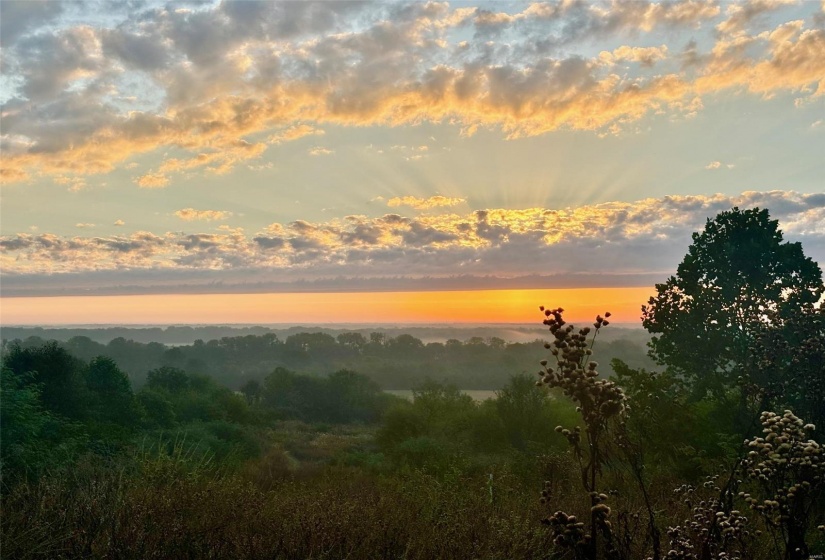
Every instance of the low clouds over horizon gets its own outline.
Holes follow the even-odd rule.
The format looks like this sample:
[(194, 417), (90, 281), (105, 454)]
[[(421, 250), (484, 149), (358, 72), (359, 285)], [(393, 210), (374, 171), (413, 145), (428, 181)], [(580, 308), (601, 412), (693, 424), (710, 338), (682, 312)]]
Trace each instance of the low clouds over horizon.
[(820, 263), (825, 262), (825, 194), (803, 194), (790, 191), (748, 192), (735, 196), (670, 196), (627, 202), (612, 202), (568, 208), (482, 209), (469, 212), (413, 215), (389, 214), (378, 217), (352, 215), (321, 222), (298, 220), (286, 224), (274, 223), (255, 233), (223, 225), (216, 231), (195, 233), (138, 231), (118, 236), (60, 236), (49, 233), (20, 233), (0, 237), (4, 295), (46, 295), (87, 290), (117, 293), (119, 288), (129, 293), (167, 289), (181, 293), (251, 289), (284, 291), (392, 289), (414, 286), (417, 279), (429, 279), (424, 285), (466, 289), (513, 286), (532, 287), (551, 278), (555, 286), (636, 285), (640, 282), (663, 281), (671, 274), (691, 243), (690, 233), (701, 229), (707, 219), (734, 206), (768, 208), (789, 241), (801, 241), (806, 254)]

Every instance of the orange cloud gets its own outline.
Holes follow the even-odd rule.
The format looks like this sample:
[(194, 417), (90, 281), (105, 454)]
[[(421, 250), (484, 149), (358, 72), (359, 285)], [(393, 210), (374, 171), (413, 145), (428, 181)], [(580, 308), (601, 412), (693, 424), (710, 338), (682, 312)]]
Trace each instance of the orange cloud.
[[(260, 157), (269, 146), (323, 133), (320, 126), (408, 126), (423, 122), (454, 123), (468, 136), (480, 128), (499, 128), (507, 138), (534, 136), (565, 128), (611, 134), (651, 113), (696, 114), (705, 96), (733, 88), (767, 96), (786, 90), (817, 97), (825, 91), (825, 31), (802, 21), (787, 22), (773, 29), (754, 29), (760, 13), (780, 9), (782, 0), (760, 0), (727, 8), (723, 30), (711, 52), (696, 57), (696, 65), (685, 68), (667, 56), (668, 46), (625, 45), (591, 58), (575, 53), (579, 42), (599, 38), (627, 38), (625, 34), (662, 28), (691, 30), (720, 15), (719, 5), (709, 0), (684, 0), (666, 3), (638, 2), (534, 4), (519, 13), (494, 13), (471, 7), (452, 9), (443, 4), (412, 4), (389, 21), (368, 6), (330, 6), (330, 11), (364, 10), (364, 26), (337, 33), (323, 33), (311, 26), (299, 38), (282, 36), (276, 23), (287, 16), (276, 3), (245, 6), (260, 11), (257, 27), (236, 24), (230, 5), (221, 4), (203, 11), (201, 28), (178, 12), (152, 12), (163, 24), (141, 26), (131, 20), (116, 28), (69, 27), (38, 38), (39, 49), (9, 51), (9, 75), (20, 83), (18, 96), (4, 104), (4, 155), (0, 177), (5, 182), (21, 182), (36, 174), (76, 178), (111, 171), (136, 155), (170, 147), (191, 155), (167, 159), (134, 181), (142, 188), (163, 188), (171, 182), (170, 174), (197, 171), (228, 174), (238, 163)], [(118, 75), (143, 81), (163, 98), (152, 108), (118, 92)], [(570, 56), (558, 58), (532, 51), (537, 29), (544, 30), (543, 40)], [(451, 28), (473, 24), (478, 34), (473, 40), (452, 45)], [(488, 53), (490, 41), (502, 33), (508, 37), (506, 54)], [(572, 35), (548, 35), (548, 21), (557, 22)], [(626, 74), (617, 73), (618, 61), (640, 63)], [(321, 156), (332, 150), (316, 146), (308, 154)], [(132, 105), (125, 111), (113, 98)], [(266, 143), (253, 140), (268, 133)], [(141, 50), (126, 48), (139, 41)], [(204, 37), (195, 47), (193, 36)]]
[(232, 212), (212, 210), (196, 210), (192, 208), (185, 208), (175, 212), (175, 215), (181, 219), (186, 221), (203, 220), (207, 221), (220, 220), (225, 220), (232, 216)]
[[(241, 229), (221, 228), (217, 233), (139, 232), (125, 236), (67, 237), (50, 234), (22, 233), (0, 237), (0, 265), (5, 275), (100, 271), (135, 270), (276, 270), (298, 274), (342, 274), (375, 275), (387, 270), (415, 270), (417, 274), (441, 275), (459, 270), (480, 274), (538, 273), (548, 264), (558, 273), (574, 274), (598, 255), (603, 262), (611, 262), (622, 272), (636, 271), (661, 260), (663, 255), (678, 256), (669, 250), (650, 251), (651, 244), (672, 243), (681, 248), (694, 230), (701, 228), (706, 218), (733, 206), (770, 208), (775, 217), (797, 235), (825, 235), (825, 196), (781, 191), (743, 193), (738, 196), (671, 196), (627, 202), (613, 202), (570, 208), (485, 209), (467, 213), (426, 214), (409, 217), (391, 213), (380, 217), (348, 216), (323, 222), (297, 220), (286, 225), (276, 223), (250, 236)], [(186, 208), (175, 214), (185, 220), (219, 220), (229, 216), (229, 212)], [(81, 222), (77, 227), (92, 227)]]
[(663, 60), (667, 57), (668, 48), (665, 44), (658, 47), (638, 47), (622, 46), (612, 51), (602, 51), (599, 56), (599, 60), (606, 64), (611, 65), (621, 61), (637, 62), (647, 66), (651, 66), (658, 61)]
[(135, 179), (135, 182), (142, 188), (153, 189), (166, 187), (169, 183), (168, 177), (162, 174), (146, 174)]
[(317, 136), (326, 134), (324, 130), (316, 128), (306, 124), (299, 124), (297, 125), (291, 126), (268, 137), (267, 142), (271, 144), (280, 144), (284, 142), (292, 141), (307, 136), (313, 135)]
[(387, 201), (387, 206), (394, 207), (407, 206), (417, 210), (422, 210), (440, 207), (445, 207), (454, 206), (466, 202), (465, 198), (448, 197), (436, 195), (428, 198), (421, 198), (412, 196), (394, 197)]

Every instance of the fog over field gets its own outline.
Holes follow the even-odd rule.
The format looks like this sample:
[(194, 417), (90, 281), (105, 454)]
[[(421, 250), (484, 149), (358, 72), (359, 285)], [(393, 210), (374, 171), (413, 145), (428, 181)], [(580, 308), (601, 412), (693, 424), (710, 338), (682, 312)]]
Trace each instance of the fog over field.
[[(366, 335), (376, 331), (392, 336), (399, 334), (409, 334), (425, 342), (444, 342), (450, 339), (466, 340), (475, 336), (483, 338), (498, 337), (507, 342), (529, 342), (546, 337), (546, 327), (534, 324), (435, 324), (431, 325), (345, 324), (300, 325), (296, 324), (246, 325), (231, 324), (227, 325), (110, 325), (4, 326), (0, 329), (0, 337), (8, 340), (36, 336), (46, 339), (66, 341), (75, 336), (85, 336), (97, 342), (106, 344), (115, 338), (121, 337), (143, 343), (157, 342), (169, 345), (191, 344), (198, 339), (206, 340), (226, 337), (273, 333), (282, 338), (302, 332), (321, 332), (336, 336), (344, 332), (356, 332)], [(640, 325), (616, 323), (612, 332), (605, 333), (605, 338), (630, 337), (640, 341), (649, 338), (642, 330)]]

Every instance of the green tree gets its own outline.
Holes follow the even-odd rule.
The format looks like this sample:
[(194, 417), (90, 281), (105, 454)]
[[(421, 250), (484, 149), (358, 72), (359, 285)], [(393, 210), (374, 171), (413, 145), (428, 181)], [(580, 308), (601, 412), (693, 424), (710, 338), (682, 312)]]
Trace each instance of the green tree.
[(188, 388), (191, 380), (184, 370), (169, 366), (164, 366), (148, 372), (147, 386), (154, 390), (164, 390), (173, 393), (178, 393)]
[(644, 327), (654, 335), (651, 342), (651, 357), (694, 382), (694, 396), (701, 397), (709, 391), (719, 393), (733, 382), (748, 361), (750, 350), (758, 335), (769, 327), (774, 328), (801, 308), (813, 306), (823, 294), (822, 273), (817, 264), (804, 255), (800, 244), (784, 242), (776, 220), (771, 220), (767, 210), (734, 208), (708, 220), (703, 231), (692, 235), (693, 242), (674, 276), (656, 287), (657, 293), (642, 309)]
[(378, 421), (388, 402), (379, 385), (367, 377), (350, 370), (340, 370), (329, 375), (326, 381), (326, 389), (333, 398), (330, 399), (330, 408), (326, 411), (329, 421), (338, 423), (347, 422), (374, 422)]
[(553, 432), (552, 419), (549, 414), (549, 400), (547, 391), (537, 391), (534, 377), (527, 374), (520, 374), (511, 377), (509, 384), (497, 392), (496, 407), (505, 427), (508, 438), (514, 447), (522, 451), (526, 450), (528, 442), (546, 441)]
[(172, 428), (176, 423), (176, 415), (172, 404), (165, 394), (144, 387), (137, 395), (137, 401), (142, 409), (144, 422), (147, 428)]
[(424, 347), (423, 341), (408, 334), (402, 334), (394, 338), (387, 340), (385, 345), (388, 351), (395, 357), (399, 359), (408, 360), (417, 358)]
[(347, 332), (339, 334), (336, 338), (338, 344), (356, 350), (359, 354), (367, 344), (367, 340), (360, 332)]
[(3, 365), (8, 368), (21, 379), (25, 379), (24, 383), (40, 384), (40, 400), (45, 409), (71, 419), (84, 419), (87, 414), (86, 406), (88, 398), (83, 376), (84, 364), (53, 340), (38, 347), (22, 348), (18, 345), (13, 345), (7, 355), (3, 356)]
[(244, 395), (248, 404), (257, 404), (260, 400), (262, 393), (261, 383), (256, 379), (250, 379), (241, 387), (241, 391)]
[(8, 484), (9, 479), (23, 474), (27, 471), (33, 471), (40, 465), (46, 461), (53, 443), (49, 437), (49, 433), (54, 433), (59, 423), (40, 403), (40, 385), (31, 382), (31, 374), (18, 375), (9, 368), (3, 367), (0, 394), (2, 405), (0, 409), (0, 469), (4, 483)]
[(96, 419), (123, 424), (135, 424), (135, 409), (131, 384), (126, 374), (120, 370), (114, 360), (103, 356), (99, 356), (91, 360), (86, 371), (86, 384), (90, 394), (91, 408)]

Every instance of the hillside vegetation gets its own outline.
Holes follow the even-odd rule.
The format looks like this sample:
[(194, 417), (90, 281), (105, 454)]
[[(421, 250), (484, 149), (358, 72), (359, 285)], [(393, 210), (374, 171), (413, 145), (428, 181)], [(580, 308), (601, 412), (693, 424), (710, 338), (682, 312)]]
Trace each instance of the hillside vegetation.
[[(524, 345), (484, 339), (428, 345), (410, 335), (365, 337), (359, 333), (297, 333), (282, 342), (272, 333), (229, 338), (177, 348), (115, 340), (105, 345), (78, 337), (62, 343), (33, 339), (9, 342), (3, 349), (0, 451), (2, 459), (2, 551), (5, 558), (536, 558), (589, 560), (682, 559), (801, 560), (825, 553), (825, 315), (821, 270), (795, 245), (785, 243), (766, 211), (733, 211), (719, 215), (698, 235), (676, 275), (661, 285), (642, 313), (651, 338), (649, 358), (639, 358), (639, 348), (604, 336), (612, 328), (608, 311), (587, 325), (571, 326), (560, 308), (540, 308), (545, 340)], [(496, 398), (477, 403), (459, 389), (497, 388)], [(395, 398), (382, 389), (415, 386), (413, 401)]]

